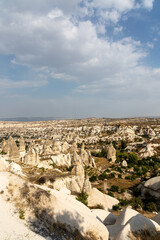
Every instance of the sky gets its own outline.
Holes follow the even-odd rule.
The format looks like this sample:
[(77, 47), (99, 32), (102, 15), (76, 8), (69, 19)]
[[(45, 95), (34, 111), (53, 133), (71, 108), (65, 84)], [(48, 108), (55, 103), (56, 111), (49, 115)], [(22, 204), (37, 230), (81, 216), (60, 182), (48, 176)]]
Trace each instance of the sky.
[(44, 117), (67, 118), (106, 117), (129, 117), (160, 116), (160, 0), (38, 0), (0, 0), (0, 117)]

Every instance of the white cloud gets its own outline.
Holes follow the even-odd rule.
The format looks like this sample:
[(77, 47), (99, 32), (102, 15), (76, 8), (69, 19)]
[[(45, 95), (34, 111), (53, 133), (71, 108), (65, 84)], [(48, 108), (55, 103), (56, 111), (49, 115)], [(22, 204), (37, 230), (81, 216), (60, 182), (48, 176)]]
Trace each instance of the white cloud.
[(97, 7), (105, 9), (115, 9), (119, 11), (120, 12), (124, 12), (129, 10), (135, 7), (135, 0), (106, 0), (108, 1), (104, 0), (94, 0), (90, 3), (95, 7)]
[(118, 34), (118, 33), (122, 32), (123, 28), (122, 26), (118, 26), (114, 28), (114, 34)]
[(151, 10), (153, 7), (154, 0), (142, 0), (142, 5), (149, 10)]
[(4, 78), (0, 79), (0, 87), (1, 91), (3, 89), (11, 89), (16, 88), (14, 89), (23, 88), (35, 88), (45, 86), (45, 85), (49, 83), (48, 82), (47, 80), (36, 80), (38, 81), (34, 80), (30, 81), (29, 80), (15, 81), (11, 80), (7, 78)]

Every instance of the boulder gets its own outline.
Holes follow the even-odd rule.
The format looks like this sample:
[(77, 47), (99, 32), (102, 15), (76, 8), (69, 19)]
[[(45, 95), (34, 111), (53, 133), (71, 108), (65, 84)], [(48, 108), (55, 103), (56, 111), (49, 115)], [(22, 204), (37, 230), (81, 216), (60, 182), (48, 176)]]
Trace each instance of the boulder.
[(138, 215), (139, 213), (136, 211), (128, 207), (122, 211), (121, 212), (117, 218), (117, 219), (114, 225), (108, 226), (107, 227), (108, 231), (109, 230), (110, 237), (114, 240), (115, 240), (117, 235), (122, 229), (125, 224), (134, 216)]
[(111, 210), (114, 204), (115, 205), (119, 203), (119, 201), (118, 200), (108, 195), (104, 194), (97, 189), (95, 188), (93, 188), (88, 195), (88, 206), (94, 208), (92, 207), (96, 207), (98, 205), (102, 205), (102, 207), (106, 210)]
[(123, 160), (122, 165), (123, 167), (127, 167), (128, 165), (127, 166), (127, 161)]
[(148, 180), (144, 183), (142, 183), (141, 188), (141, 193), (142, 197), (145, 197), (146, 193), (148, 194), (148, 193), (152, 196), (153, 196), (158, 199), (159, 197), (160, 199), (160, 176), (156, 176), (158, 177), (154, 177)]
[(152, 220), (149, 219), (140, 214), (136, 214), (138, 215), (132, 217), (125, 225), (118, 234), (115, 239), (118, 240), (131, 240), (131, 234), (133, 234), (133, 236), (137, 234), (142, 234), (143, 236), (143, 231), (148, 231), (153, 237), (154, 240), (154, 235), (156, 235), (157, 231), (160, 231), (160, 227), (159, 224), (158, 224)]

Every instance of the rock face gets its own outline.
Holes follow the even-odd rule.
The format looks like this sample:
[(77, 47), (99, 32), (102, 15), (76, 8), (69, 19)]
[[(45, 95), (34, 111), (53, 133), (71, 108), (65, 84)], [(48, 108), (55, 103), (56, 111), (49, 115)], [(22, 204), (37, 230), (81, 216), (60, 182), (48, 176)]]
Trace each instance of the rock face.
[(0, 156), (0, 172), (6, 172), (8, 169), (8, 165), (4, 158)]
[(96, 165), (93, 158), (92, 157), (90, 151), (84, 149), (84, 143), (82, 143), (82, 146), (80, 152), (80, 156), (83, 163), (83, 165), (89, 166), (88, 165), (91, 167), (96, 167)]
[(66, 154), (62, 154), (51, 156), (52, 161), (57, 165), (55, 166), (65, 166), (70, 167), (71, 165), (71, 157), (69, 152), (68, 154), (64, 155)]
[(50, 158), (51, 155), (53, 155), (53, 150), (51, 149), (52, 143), (50, 140), (46, 140), (43, 145), (43, 149), (41, 155), (42, 160), (43, 158), (46, 159)]
[(21, 137), (20, 140), (19, 152), (25, 152), (25, 142), (23, 137)]
[(53, 183), (49, 183), (50, 187), (52, 184), (52, 188), (58, 190), (65, 188), (69, 190), (73, 193), (81, 193), (83, 191), (87, 193), (89, 193), (91, 190), (91, 185), (88, 179), (85, 178), (85, 176), (68, 176), (66, 177), (56, 178), (54, 182)]
[(54, 140), (52, 148), (53, 154), (53, 155), (57, 155), (60, 154), (61, 150), (61, 147), (58, 141), (56, 140)]
[(137, 215), (131, 218), (122, 229), (118, 234), (116, 238), (116, 240), (131, 240), (131, 233), (133, 233), (133, 235), (136, 233), (142, 234), (143, 237), (143, 231), (148, 230), (146, 231), (150, 232), (154, 240), (154, 234), (155, 236), (156, 232), (160, 230), (160, 225), (155, 222), (145, 217), (140, 214), (137, 214)]
[(85, 205), (80, 202), (76, 200), (71, 196), (67, 195), (62, 192), (57, 192), (59, 191), (49, 189), (50, 193), (48, 191), (26, 182), (21, 179), (18, 179), (18, 177), (12, 177), (11, 181), (15, 183), (14, 191), (12, 197), (15, 198), (15, 196), (22, 200), (21, 201), (26, 210), (33, 214), (29, 216), (35, 218), (35, 215), (44, 222), (47, 227), (55, 225), (61, 226), (71, 232), (77, 231), (86, 239), (88, 234), (90, 235), (90, 239), (104, 240), (108, 240), (109, 235), (106, 227), (96, 217)]
[(117, 218), (115, 225), (107, 226), (108, 231), (109, 229), (110, 237), (114, 240), (131, 240), (131, 233), (135, 234), (136, 233), (140, 233), (146, 230), (150, 232), (150, 233), (154, 235), (156, 232), (160, 230), (160, 226), (155, 222), (143, 216), (136, 211), (128, 207), (127, 208), (123, 210)]
[(18, 148), (15, 141), (14, 140), (11, 136), (10, 136), (6, 144), (5, 143), (2, 150), (6, 153), (9, 158), (9, 159), (13, 160), (18, 161), (20, 160), (20, 156)]
[(116, 160), (116, 151), (112, 144), (110, 144), (107, 148), (107, 159), (112, 159), (112, 162), (115, 162)]
[(115, 224), (117, 217), (113, 214), (108, 211), (101, 209), (93, 209), (91, 210), (94, 215), (95, 213), (95, 215), (97, 218), (98, 219), (102, 222), (103, 222), (104, 225), (111, 225)]
[(77, 153), (75, 152), (77, 151), (74, 151), (72, 161), (72, 167), (73, 165), (72, 174), (73, 174), (77, 176), (84, 176), (84, 170), (81, 159)]
[(102, 205), (102, 207), (106, 210), (111, 210), (114, 204), (115, 205), (119, 203), (119, 201), (118, 200), (108, 195), (104, 194), (97, 189), (95, 188), (93, 188), (89, 194), (88, 197), (88, 206), (94, 208), (92, 207), (96, 207), (98, 205)]
[(110, 237), (114, 240), (119, 240), (116, 237), (125, 225), (132, 217), (138, 215), (136, 214), (140, 214), (138, 212), (128, 207), (122, 211), (117, 218), (117, 219), (114, 225), (108, 226), (107, 227), (108, 231), (109, 230)]
[(72, 147), (71, 145), (70, 150), (71, 153), (76, 152), (78, 151), (77, 147), (77, 143), (76, 138), (75, 138), (72, 143)]
[(6, 140), (4, 138), (1, 145), (1, 147), (3, 152), (5, 152), (5, 147), (7, 144)]
[(150, 144), (146, 144), (146, 145), (140, 152), (140, 156), (143, 158), (151, 157), (155, 155), (156, 152), (154, 150), (152, 145)]
[(9, 168), (10, 172), (14, 173), (15, 174), (20, 176), (24, 176), (22, 172), (22, 170), (20, 166), (21, 165), (19, 165), (16, 163), (12, 162), (11, 164), (10, 162)]
[(39, 158), (39, 154), (36, 148), (33, 147), (35, 146), (30, 146), (28, 151), (23, 160), (23, 164), (24, 163), (28, 165), (38, 166), (36, 165), (38, 165), (40, 161)]
[(160, 176), (156, 176), (158, 177), (154, 177), (148, 180), (143, 184), (142, 183), (141, 190), (142, 197), (144, 197), (146, 193), (148, 193), (152, 196), (153, 196), (158, 199), (159, 197), (160, 199)]

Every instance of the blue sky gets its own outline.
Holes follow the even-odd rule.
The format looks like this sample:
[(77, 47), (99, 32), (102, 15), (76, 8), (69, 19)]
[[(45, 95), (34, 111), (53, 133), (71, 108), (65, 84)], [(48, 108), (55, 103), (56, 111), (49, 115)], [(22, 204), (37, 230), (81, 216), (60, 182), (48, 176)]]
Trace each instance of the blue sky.
[(45, 117), (49, 116), (61, 118), (107, 117), (160, 116), (160, 34), (160, 0), (51, 0), (0, 0), (0, 117), (34, 117), (38, 116)]

